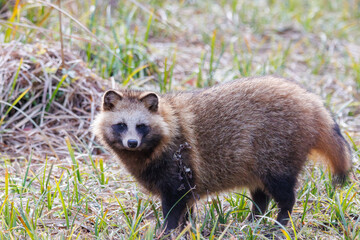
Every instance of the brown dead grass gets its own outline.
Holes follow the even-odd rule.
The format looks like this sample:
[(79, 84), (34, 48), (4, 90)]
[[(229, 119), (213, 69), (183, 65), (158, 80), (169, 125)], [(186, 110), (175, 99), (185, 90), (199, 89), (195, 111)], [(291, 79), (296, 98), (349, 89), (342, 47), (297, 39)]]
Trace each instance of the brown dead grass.
[[(97, 105), (107, 82), (94, 74), (79, 57), (69, 51), (65, 51), (65, 69), (59, 69), (61, 63), (60, 48), (57, 43), (52, 46), (43, 43), (31, 44), (23, 44), (15, 41), (8, 44), (0, 44), (0, 51), (0, 95), (0, 112), (2, 116), (10, 108), (5, 102), (12, 104), (26, 89), (30, 90), (15, 106), (9, 113), (0, 129), (0, 144), (1, 154), (9, 157), (22, 156), (32, 153), (33, 158), (43, 158), (47, 155), (58, 158), (62, 155), (69, 155), (64, 139), (65, 136), (69, 136), (73, 139), (77, 139), (88, 143), (93, 141), (90, 126), (95, 114)], [(52, 94), (65, 74), (69, 75), (63, 83), (47, 111), (46, 109)], [(14, 78), (20, 65), (21, 58), (22, 62), (17, 80)], [(14, 80), (14, 89), (12, 90)]]

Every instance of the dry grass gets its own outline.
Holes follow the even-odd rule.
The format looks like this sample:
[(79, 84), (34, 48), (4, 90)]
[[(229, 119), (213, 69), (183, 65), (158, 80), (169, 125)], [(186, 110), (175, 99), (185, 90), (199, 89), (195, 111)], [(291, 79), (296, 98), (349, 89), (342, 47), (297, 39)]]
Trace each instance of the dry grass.
[[(96, 111), (96, 107), (106, 83), (87, 68), (85, 63), (77, 56), (69, 52), (64, 53), (66, 66), (63, 70), (59, 69), (61, 63), (60, 48), (55, 46), (49, 46), (44, 43), (30, 44), (24, 44), (14, 41), (7, 44), (0, 44), (0, 73), (2, 81), (0, 95), (2, 102), (0, 112), (4, 115), (10, 106), (3, 103), (12, 104), (24, 91), (28, 91), (7, 115), (1, 127), (5, 129), (1, 135), (2, 157), (17, 157), (32, 153), (33, 159), (42, 159), (46, 156), (58, 158), (69, 154), (63, 138), (68, 136), (74, 139), (80, 139), (85, 142), (91, 142), (90, 125)], [(55, 98), (50, 102), (51, 97), (58, 86), (59, 87)]]

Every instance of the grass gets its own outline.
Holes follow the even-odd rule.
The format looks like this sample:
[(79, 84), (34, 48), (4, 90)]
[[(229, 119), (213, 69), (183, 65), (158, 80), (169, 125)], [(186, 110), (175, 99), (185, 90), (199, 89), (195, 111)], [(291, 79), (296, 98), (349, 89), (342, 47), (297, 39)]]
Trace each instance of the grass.
[[(165, 237), (162, 231), (163, 217), (159, 200), (145, 193), (120, 164), (103, 151), (90, 132), (90, 124), (96, 113), (102, 92), (113, 86), (148, 89), (163, 92), (209, 86), (240, 77), (271, 74), (281, 75), (298, 81), (322, 97), (327, 106), (331, 110), (353, 148), (354, 164), (349, 183), (340, 189), (334, 189), (327, 169), (309, 163), (301, 176), (297, 191), (297, 199), (289, 226), (274, 230), (277, 209), (272, 201), (268, 211), (261, 220), (250, 223), (245, 220), (251, 208), (251, 201), (247, 192), (242, 190), (211, 197), (197, 203), (195, 217), (186, 228), (173, 239), (180, 239), (185, 236), (190, 239), (270, 239), (274, 236), (283, 239), (360, 239), (360, 166), (359, 162), (360, 154), (360, 50), (359, 1), (292, 0), (282, 1), (177, 1), (107, 1), (62, 1), (60, 10), (56, 2), (36, 1), (0, 1), (0, 120), (0, 239), (160, 239)], [(64, 46), (64, 59), (61, 55), (59, 13), (62, 14), (62, 34)], [(67, 63), (62, 70), (58, 70), (63, 60)]]

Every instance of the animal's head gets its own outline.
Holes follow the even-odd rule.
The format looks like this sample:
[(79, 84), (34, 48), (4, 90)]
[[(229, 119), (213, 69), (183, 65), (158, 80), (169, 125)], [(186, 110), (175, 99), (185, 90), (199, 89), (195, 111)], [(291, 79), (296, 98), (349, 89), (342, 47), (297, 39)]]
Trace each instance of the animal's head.
[(169, 134), (168, 126), (164, 119), (161, 115), (159, 109), (160, 100), (158, 95), (152, 92), (146, 92), (127, 90), (119, 91), (109, 90), (104, 95), (102, 101), (102, 108), (101, 112), (96, 118), (93, 126), (95, 134), (99, 137), (101, 141), (115, 151), (151, 151), (159, 145), (163, 138)]

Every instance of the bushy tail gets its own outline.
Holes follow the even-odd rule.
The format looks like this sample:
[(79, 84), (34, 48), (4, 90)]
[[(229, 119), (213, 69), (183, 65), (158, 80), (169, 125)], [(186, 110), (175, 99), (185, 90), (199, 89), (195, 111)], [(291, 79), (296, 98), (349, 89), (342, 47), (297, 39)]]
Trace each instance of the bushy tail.
[(352, 158), (351, 149), (348, 143), (343, 136), (340, 131), (338, 124), (334, 122), (333, 127), (323, 128), (320, 129), (320, 133), (314, 150), (324, 156), (326, 160), (325, 160), (330, 166), (334, 175), (333, 182), (334, 185), (342, 185), (346, 182), (347, 176), (352, 166)]

